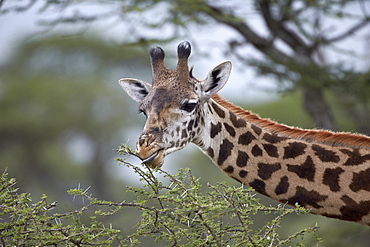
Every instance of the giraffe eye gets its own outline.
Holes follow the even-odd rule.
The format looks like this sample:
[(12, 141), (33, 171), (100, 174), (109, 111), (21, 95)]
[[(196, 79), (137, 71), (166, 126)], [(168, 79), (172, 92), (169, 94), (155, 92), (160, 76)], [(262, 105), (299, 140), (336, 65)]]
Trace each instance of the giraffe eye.
[(195, 108), (197, 104), (196, 102), (185, 102), (181, 107), (181, 108), (179, 109), (184, 110), (188, 112), (192, 112)]

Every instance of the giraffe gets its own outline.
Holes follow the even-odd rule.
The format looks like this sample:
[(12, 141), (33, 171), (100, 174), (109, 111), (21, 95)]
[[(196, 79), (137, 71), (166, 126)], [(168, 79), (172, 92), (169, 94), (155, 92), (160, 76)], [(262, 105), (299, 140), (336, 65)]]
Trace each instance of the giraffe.
[(137, 142), (137, 152), (143, 163), (152, 168), (161, 166), (166, 155), (181, 149), (190, 143), (194, 143), (222, 170), (229, 176), (238, 181), (255, 189), (255, 191), (280, 202), (292, 205), (298, 204), (309, 209), (311, 213), (333, 218), (370, 225), (370, 137), (358, 134), (342, 133), (320, 130), (306, 130), (279, 124), (268, 119), (264, 119), (223, 99), (217, 94), (227, 82), (232, 66), (230, 61), (223, 62), (211, 70), (203, 81), (196, 79), (188, 67), (188, 58), (191, 52), (191, 44), (185, 40), (177, 47), (178, 61), (176, 67), (170, 71), (164, 64), (165, 52), (158, 46), (149, 49), (152, 71), (152, 84), (130, 78), (119, 79), (120, 85), (132, 99), (140, 103), (139, 110), (147, 117), (144, 129)]

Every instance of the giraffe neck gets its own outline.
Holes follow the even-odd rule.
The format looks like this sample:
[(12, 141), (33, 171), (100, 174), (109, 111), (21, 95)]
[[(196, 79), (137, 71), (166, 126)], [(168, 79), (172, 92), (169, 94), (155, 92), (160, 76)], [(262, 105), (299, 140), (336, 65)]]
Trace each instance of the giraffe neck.
[(214, 163), (228, 175), (242, 183), (250, 186), (260, 193), (278, 201), (292, 205), (298, 204), (307, 208), (312, 209), (312, 213), (370, 225), (370, 138), (358, 135), (340, 134), (322, 131), (308, 131), (277, 124), (269, 120), (261, 119), (256, 115), (244, 111), (224, 101), (217, 96), (205, 103), (204, 112), (204, 122), (203, 131), (194, 142), (209, 156)]

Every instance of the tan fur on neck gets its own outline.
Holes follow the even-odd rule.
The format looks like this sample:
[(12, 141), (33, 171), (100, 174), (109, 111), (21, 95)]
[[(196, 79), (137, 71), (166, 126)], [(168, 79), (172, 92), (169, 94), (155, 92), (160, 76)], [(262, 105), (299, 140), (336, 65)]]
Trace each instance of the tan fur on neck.
[(323, 130), (308, 130), (287, 126), (288, 125), (279, 124), (269, 119), (262, 119), (257, 115), (243, 109), (223, 99), (217, 94), (212, 96), (212, 99), (216, 101), (216, 102), (240, 117), (251, 123), (275, 133), (286, 137), (303, 140), (311, 142), (320, 143), (333, 146), (342, 146), (354, 148), (365, 149), (370, 149), (370, 137), (363, 135), (357, 134), (353, 134), (341, 132), (335, 132)]

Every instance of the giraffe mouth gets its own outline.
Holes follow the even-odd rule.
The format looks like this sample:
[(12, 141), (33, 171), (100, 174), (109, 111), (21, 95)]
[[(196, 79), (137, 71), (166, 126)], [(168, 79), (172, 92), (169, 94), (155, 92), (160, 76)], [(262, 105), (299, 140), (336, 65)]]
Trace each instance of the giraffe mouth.
[(164, 161), (164, 153), (163, 149), (159, 149), (148, 157), (144, 159), (142, 159), (142, 163), (143, 163), (151, 168), (161, 167)]
[(159, 151), (157, 151), (151, 155), (147, 158), (143, 160), (142, 159), (142, 163), (146, 163), (150, 162), (155, 159), (156, 156), (158, 155)]

